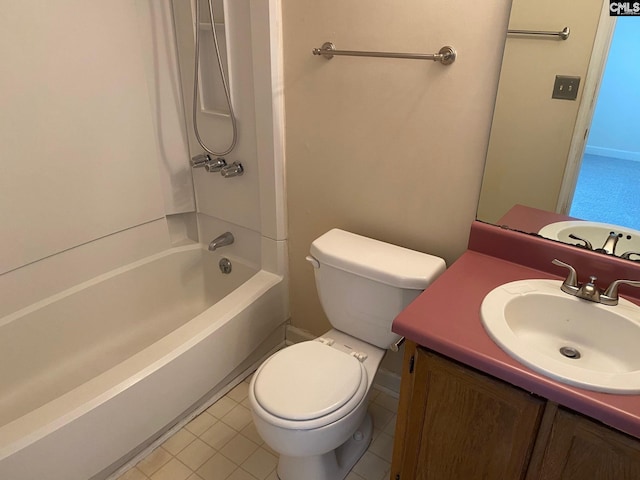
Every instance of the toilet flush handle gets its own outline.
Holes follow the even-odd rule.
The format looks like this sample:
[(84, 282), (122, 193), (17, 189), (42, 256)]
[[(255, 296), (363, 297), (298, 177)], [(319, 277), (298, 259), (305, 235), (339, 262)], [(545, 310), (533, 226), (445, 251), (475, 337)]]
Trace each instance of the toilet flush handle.
[(317, 259), (312, 256), (308, 255), (310, 256), (306, 256), (306, 260), (312, 264), (314, 268), (320, 268), (320, 263)]
[(397, 342), (393, 343), (389, 346), (389, 349), (394, 352), (398, 352), (400, 347), (404, 342), (405, 341), (405, 337), (401, 337)]

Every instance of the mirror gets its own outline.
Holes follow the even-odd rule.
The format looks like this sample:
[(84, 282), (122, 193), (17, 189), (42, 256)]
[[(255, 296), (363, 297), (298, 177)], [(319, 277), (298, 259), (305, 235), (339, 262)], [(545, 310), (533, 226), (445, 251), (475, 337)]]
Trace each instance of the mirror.
[[(563, 41), (560, 36), (524, 35), (508, 34), (506, 42), (477, 217), (481, 221), (502, 225), (529, 233), (538, 233), (546, 224), (572, 219), (568, 214), (587, 134), (586, 129), (594, 108), (590, 105), (598, 83), (594, 76), (586, 77), (588, 66), (604, 65), (614, 21), (608, 14), (608, 3), (601, 0), (569, 0), (562, 2), (547, 0), (513, 0), (509, 30), (561, 31), (568, 26), (570, 30), (569, 38)], [(580, 78), (577, 98), (573, 100), (551, 98), (557, 75)], [(586, 218), (621, 225), (616, 219)], [(604, 238), (595, 248), (600, 247), (608, 239)], [(579, 135), (574, 139), (574, 131), (585, 133)]]

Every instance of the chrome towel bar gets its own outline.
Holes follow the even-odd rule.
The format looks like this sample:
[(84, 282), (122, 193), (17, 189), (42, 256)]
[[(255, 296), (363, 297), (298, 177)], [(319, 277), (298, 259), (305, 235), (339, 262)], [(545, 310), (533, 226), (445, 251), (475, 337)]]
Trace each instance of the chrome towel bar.
[(456, 58), (456, 52), (454, 48), (449, 46), (445, 46), (440, 49), (438, 53), (434, 54), (423, 54), (403, 53), (381, 52), (355, 51), (345, 50), (337, 50), (332, 42), (325, 42), (321, 48), (314, 48), (312, 51), (313, 55), (320, 55), (327, 59), (331, 59), (334, 55), (350, 56), (373, 57), (395, 58), (425, 60), (439, 61), (442, 65), (448, 65), (454, 62)]
[(565, 27), (562, 31), (558, 32), (550, 31), (544, 31), (522, 30), (511, 30), (511, 29), (506, 32), (509, 34), (517, 35), (534, 36), (558, 36), (561, 40), (565, 40), (569, 39), (570, 31), (569, 27)]

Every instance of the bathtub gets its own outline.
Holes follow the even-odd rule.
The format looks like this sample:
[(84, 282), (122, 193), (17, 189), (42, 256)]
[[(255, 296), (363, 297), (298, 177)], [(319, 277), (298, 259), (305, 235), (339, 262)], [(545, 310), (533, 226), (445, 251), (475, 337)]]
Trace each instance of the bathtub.
[(265, 271), (253, 269), (239, 261), (233, 261), (233, 270), (228, 276), (221, 273), (217, 264), (221, 256), (192, 245), (168, 250), (100, 276), (0, 319), (0, 480), (81, 480), (103, 478), (134, 451), (155, 438), (223, 385), (234, 374), (283, 341), (283, 329), (286, 313), (283, 277)]

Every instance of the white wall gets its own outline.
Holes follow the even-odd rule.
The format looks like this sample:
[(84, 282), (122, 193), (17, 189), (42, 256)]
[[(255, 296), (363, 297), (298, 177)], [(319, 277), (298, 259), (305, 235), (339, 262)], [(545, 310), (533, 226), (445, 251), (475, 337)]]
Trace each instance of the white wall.
[(138, 18), (139, 33), (142, 49), (157, 148), (157, 162), (159, 169), (166, 214), (171, 215), (195, 211), (195, 199), (189, 157), (188, 143), (182, 98), (181, 82), (178, 65), (176, 38), (171, 4), (171, 0), (144, 0), (135, 2)]
[(640, 31), (637, 18), (631, 17), (618, 17), (607, 61), (606, 71), (603, 77), (587, 143), (586, 153), (640, 161), (640, 136), (630, 133), (640, 122), (640, 92), (636, 86), (640, 84)]
[[(166, 2), (150, 2), (59, 0), (52, 2), (27, 2), (12, 0), (3, 3), (0, 19), (0, 93), (2, 113), (0, 117), (0, 269), (0, 315), (104, 271), (171, 245), (165, 219), (165, 198), (175, 194), (182, 199), (176, 213), (194, 208), (190, 179), (182, 191), (172, 190), (170, 174), (159, 175), (158, 166), (167, 167), (167, 157), (176, 163), (176, 171), (189, 169), (178, 88), (174, 69), (158, 73), (158, 65), (171, 65), (172, 46), (160, 25), (152, 25), (152, 20), (171, 23)], [(174, 126), (160, 135), (163, 126)]]

